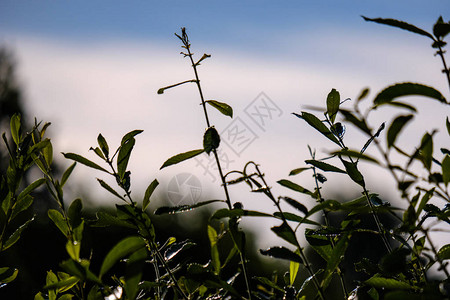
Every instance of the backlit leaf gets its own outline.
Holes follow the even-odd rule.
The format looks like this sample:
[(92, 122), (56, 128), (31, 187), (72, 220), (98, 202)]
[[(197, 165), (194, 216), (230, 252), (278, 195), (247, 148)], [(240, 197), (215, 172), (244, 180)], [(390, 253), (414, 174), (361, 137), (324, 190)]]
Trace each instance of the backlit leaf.
[(126, 171), (131, 153), (135, 144), (135, 140), (132, 136), (123, 142), (123, 143), (120, 148), (117, 160), (117, 172), (121, 180), (122, 179), (123, 179)]
[(426, 133), (423, 137), (421, 143), (420, 149), (420, 153), (421, 159), (424, 165), (427, 170), (430, 170), (433, 158), (432, 156), (433, 154), (433, 142), (432, 135), (428, 133)]
[(168, 166), (176, 164), (183, 161), (194, 157), (204, 152), (204, 149), (197, 149), (199, 150), (194, 150), (179, 154), (176, 155), (170, 158), (162, 165), (160, 169), (162, 169)]
[(450, 156), (447, 154), (444, 158), (442, 162), (442, 175), (444, 184), (447, 185), (450, 181)]
[(14, 245), (19, 239), (21, 234), (28, 226), (34, 219), (34, 216), (33, 218), (28, 220), (22, 225), (18, 228), (17, 228), (13, 234), (11, 234), (4, 244), (2, 250), (5, 250)]
[(199, 207), (200, 207), (216, 202), (225, 202), (222, 200), (211, 200), (207, 201), (201, 202), (191, 205), (183, 205), (168, 207), (170, 206), (163, 206), (156, 209), (154, 213), (155, 215), (170, 214), (180, 213), (190, 211)]
[(208, 101), (204, 101), (207, 103), (218, 110), (223, 114), (232, 118), (233, 116), (233, 111), (232, 107), (225, 103), (214, 100), (206, 100)]
[(149, 204), (150, 202), (150, 198), (156, 188), (159, 184), (159, 183), (155, 178), (150, 184), (146, 190), (145, 193), (144, 197), (143, 202), (142, 210), (145, 210)]
[(308, 214), (308, 209), (304, 205), (293, 199), (289, 197), (281, 197), (281, 199), (282, 199), (288, 203), (290, 205), (300, 211), (306, 215)]
[(276, 235), (288, 242), (296, 246), (298, 246), (297, 240), (295, 234), (295, 233), (292, 229), (287, 223), (283, 222), (282, 225), (273, 227), (271, 229)]
[(3, 267), (1, 268), (0, 269), (0, 283), (3, 284), (9, 283), (13, 281), (17, 276), (19, 270), (15, 268)]
[(437, 100), (442, 103), (447, 103), (446, 99), (440, 92), (433, 88), (421, 84), (415, 83), (399, 83), (386, 88), (377, 95), (374, 100), (374, 105), (377, 106), (389, 103), (390, 102), (399, 97), (417, 95), (428, 97)]
[(340, 101), (340, 96), (339, 92), (334, 89), (333, 88), (329, 94), (328, 94), (326, 102), (327, 104), (327, 113), (329, 120), (330, 118), (331, 123), (334, 123), (337, 113), (339, 109)]
[(206, 131), (203, 138), (203, 143), (204, 151), (209, 155), (211, 151), (212, 151), (218, 148), (220, 143), (220, 136), (217, 131), (214, 127), (209, 127)]
[(395, 27), (415, 33), (421, 35), (426, 36), (434, 40), (433, 36), (429, 33), (424, 30), (406, 22), (388, 18), (368, 18), (364, 16), (362, 16), (365, 21), (369, 21), (394, 27)]
[(372, 277), (365, 281), (365, 284), (374, 287), (378, 288), (393, 289), (413, 289), (413, 288), (409, 283), (390, 278), (386, 278), (375, 276)]
[(292, 190), (302, 193), (312, 196), (313, 194), (313, 193), (299, 185), (295, 183), (288, 180), (283, 179), (278, 181), (277, 182), (277, 183)]
[(326, 172), (331, 172), (346, 173), (345, 171), (339, 168), (324, 162), (316, 160), (306, 160), (305, 163), (312, 165)]
[(67, 237), (68, 237), (69, 233), (70, 233), (68, 225), (63, 215), (58, 211), (54, 209), (49, 209), (48, 211), (48, 215), (49, 217), (62, 233)]
[(303, 263), (303, 261), (299, 255), (284, 247), (280, 247), (278, 246), (276, 247), (272, 247), (266, 250), (260, 249), (260, 252), (262, 255), (271, 256), (275, 258), (283, 259), (299, 263)]
[(95, 169), (100, 170), (104, 172), (109, 173), (108, 171), (91, 161), (79, 155), (72, 153), (63, 153), (63, 154), (65, 158), (73, 160), (87, 166)]
[(105, 138), (100, 134), (99, 134), (97, 138), (98, 144), (103, 153), (105, 157), (108, 157), (109, 155), (109, 147)]
[(11, 134), (12, 137), (16, 145), (18, 146), (20, 142), (20, 136), (21, 118), (19, 114), (14, 114), (11, 118), (10, 122)]
[(19, 194), (18, 198), (19, 200), (24, 197), (31, 193), (34, 190), (40, 186), (46, 181), (45, 178), (42, 178), (38, 179), (29, 185)]
[(61, 179), (61, 187), (63, 187), (67, 181), (74, 169), (76, 165), (76, 162), (74, 162), (63, 174), (62, 178)]
[(404, 116), (400, 116), (395, 119), (390, 126), (387, 133), (387, 143), (388, 147), (391, 147), (395, 142), (400, 132), (404, 127), (413, 117), (413, 115), (406, 115)]
[(104, 260), (101, 267), (99, 275), (101, 277), (117, 262), (121, 259), (131, 254), (144, 247), (145, 247), (145, 242), (142, 238), (135, 236), (129, 236), (119, 242), (109, 251)]
[(438, 257), (442, 260), (450, 259), (450, 244), (446, 244), (439, 249), (438, 253)]
[(230, 218), (246, 216), (263, 217), (274, 217), (270, 214), (269, 214), (261, 212), (249, 210), (239, 209), (229, 209), (223, 208), (225, 209), (220, 209), (215, 212), (211, 218), (212, 219)]
[(215, 275), (219, 275), (221, 267), (221, 265), (217, 242), (218, 244), (218, 236), (216, 231), (212, 226), (208, 225), (207, 229), (208, 237), (210, 242), (211, 252), (211, 256), (212, 264), (214, 268)]
[(365, 185), (364, 178), (355, 165), (356, 164), (343, 160), (342, 161), (343, 163), (347, 172), (347, 173), (352, 180), (358, 184), (364, 187)]
[(104, 181), (102, 179), (98, 179), (97, 177), (97, 180), (104, 189), (105, 189), (117, 197), (125, 201), (125, 199), (117, 192), (110, 186)]
[(298, 117), (304, 120), (311, 126), (317, 130), (329, 139), (338, 145), (341, 145), (335, 135), (324, 125), (322, 121), (321, 121), (315, 116), (309, 113), (305, 112), (301, 112), (301, 115), (294, 113), (293, 114)]

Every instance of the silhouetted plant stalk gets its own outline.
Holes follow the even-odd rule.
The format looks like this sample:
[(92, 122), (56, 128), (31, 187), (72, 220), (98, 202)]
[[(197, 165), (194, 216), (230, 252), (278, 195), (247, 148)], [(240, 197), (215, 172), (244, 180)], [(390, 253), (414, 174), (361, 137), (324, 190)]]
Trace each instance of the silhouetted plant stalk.
[[(183, 45), (182, 47), (187, 51), (180, 53), (185, 57), (189, 57), (190, 62), (194, 72), (195, 80), (190, 80), (180, 83), (181, 84), (189, 82), (195, 82), (197, 86), (203, 110), (206, 123), (208, 129), (212, 128), (209, 120), (208, 113), (206, 108), (206, 104), (201, 85), (197, 69), (197, 66), (201, 64), (199, 63), (211, 55), (205, 54), (196, 62), (194, 62), (193, 55), (191, 51), (191, 45), (185, 28), (183, 27), (181, 30), (181, 36), (175, 33), (176, 36), (182, 41)], [(226, 204), (230, 210), (233, 208), (229, 194), (227, 185), (225, 179), (217, 152), (216, 147), (212, 147), (211, 152), (213, 153), (218, 170), (221, 180), (226, 199)], [(252, 298), (248, 274), (247, 260), (243, 251), (239, 251), (240, 260), (242, 265), (243, 273), (248, 295), (249, 299)], [(177, 84), (173, 86), (180, 85)]]
[[(234, 181), (230, 181), (226, 184), (232, 184), (244, 181), (248, 183), (252, 189), (252, 192), (262, 192), (273, 202), (277, 209), (280, 214), (280, 218), (282, 222), (282, 226), (284, 226), (290, 230), (292, 234), (295, 239), (295, 245), (297, 248), (300, 256), (303, 261), (303, 265), (311, 277), (314, 285), (321, 299), (325, 299), (325, 295), (323, 289), (320, 284), (297, 238), (295, 232), (289, 224), (280, 205), (280, 198), (277, 200), (272, 193), (270, 188), (265, 180), (264, 175), (261, 171), (258, 164), (252, 161), (246, 163), (244, 167), (243, 171), (236, 171), (236, 170), (228, 172), (225, 177), (232, 174), (238, 174), (242, 177)], [(250, 166), (254, 166), (256, 173), (249, 174), (246, 169)], [(262, 181), (262, 184), (255, 179), (254, 177), (256, 177)], [(253, 188), (252, 184), (253, 184), (258, 188), (256, 189)]]
[[(317, 198), (317, 202), (321, 203), (325, 202), (320, 192), (321, 188), (319, 184), (319, 174), (318, 174), (315, 166), (312, 166), (314, 180), (315, 182), (315, 193)], [(348, 291), (345, 282), (344, 274), (338, 265), (337, 272), (339, 276), (340, 282), (345, 298), (348, 299)], [(325, 222), (325, 224), (328, 228), (330, 226), (330, 222), (329, 220), (328, 213), (324, 208), (323, 210), (323, 214)], [(309, 151), (312, 159), (316, 161), (315, 151), (311, 151), (313, 150), (308, 146)], [(335, 244), (334, 240), (332, 237), (328, 237), (328, 239), (331, 244), (332, 249), (334, 249), (336, 245)]]

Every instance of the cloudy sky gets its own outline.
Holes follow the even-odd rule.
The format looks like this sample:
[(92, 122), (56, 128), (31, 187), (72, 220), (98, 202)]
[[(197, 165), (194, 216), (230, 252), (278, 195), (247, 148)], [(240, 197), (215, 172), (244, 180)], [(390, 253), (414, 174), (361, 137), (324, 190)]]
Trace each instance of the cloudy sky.
[[(333, 146), (290, 113), (302, 111), (306, 105), (322, 106), (329, 91), (334, 88), (340, 91), (342, 99), (355, 98), (364, 87), (371, 87), (370, 101), (383, 88), (393, 83), (410, 81), (430, 85), (449, 95), (445, 79), (440, 73), (440, 61), (435, 56), (428, 39), (399, 30), (363, 21), (361, 15), (405, 20), (429, 31), (440, 14), (447, 20), (450, 12), (448, 1), (230, 1), (23, 1), (1, 0), (0, 5), (0, 43), (14, 52), (18, 66), (18, 75), (25, 92), (28, 111), (39, 119), (52, 122), (52, 138), (56, 152), (74, 152), (96, 159), (89, 148), (95, 145), (97, 135), (101, 132), (114, 148), (126, 132), (141, 128), (145, 132), (138, 136), (134, 154), (130, 163), (134, 190), (138, 197), (155, 177), (162, 183), (159, 193), (168, 194), (170, 190), (169, 182), (182, 173), (193, 174), (201, 183), (201, 199), (223, 197), (216, 173), (206, 156), (159, 171), (159, 167), (169, 156), (202, 147), (202, 136), (206, 127), (195, 85), (184, 85), (157, 96), (158, 88), (194, 78), (189, 62), (180, 55), (180, 42), (173, 34), (186, 26), (197, 59), (205, 53), (213, 55), (201, 65), (199, 71), (206, 98), (226, 102), (234, 108), (233, 120), (210, 109), (212, 122), (222, 135), (221, 151), (225, 170), (241, 169), (247, 160), (254, 160), (261, 165), (276, 193), (287, 194), (274, 182), (287, 176), (291, 169), (304, 166), (304, 160), (309, 158), (307, 144), (321, 153), (333, 150)], [(447, 112), (439, 104), (426, 102), (404, 141), (414, 147), (424, 131), (442, 127)], [(232, 189), (232, 196), (249, 208), (262, 208), (273, 209), (266, 199), (252, 199), (244, 187)], [(103, 175), (79, 166), (74, 175), (75, 182), (85, 183)], [(373, 189), (393, 185), (380, 171), (367, 173)], [(373, 119), (373, 127), (393, 118), (384, 110)], [(365, 143), (351, 128), (346, 128), (355, 148)], [(314, 187), (310, 175), (291, 178), (308, 187)], [(327, 185), (331, 193), (347, 193), (339, 188), (340, 181)], [(246, 133), (239, 141), (229, 133), (233, 130)], [(108, 195), (97, 189), (98, 199), (106, 199)]]

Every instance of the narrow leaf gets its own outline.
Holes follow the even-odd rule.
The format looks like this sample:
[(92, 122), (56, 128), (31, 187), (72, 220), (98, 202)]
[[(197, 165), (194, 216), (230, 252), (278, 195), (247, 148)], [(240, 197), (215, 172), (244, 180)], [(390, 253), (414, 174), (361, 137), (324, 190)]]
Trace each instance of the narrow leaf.
[(352, 180), (358, 184), (364, 187), (365, 185), (364, 179), (362, 174), (359, 171), (355, 165), (356, 164), (343, 160), (342, 161), (343, 163), (347, 172), (347, 173)]
[(303, 261), (299, 255), (284, 247), (271, 247), (270, 249), (264, 250), (260, 249), (260, 252), (262, 255), (271, 256), (275, 258), (283, 259), (299, 263), (303, 263)]
[(405, 96), (418, 95), (428, 97), (437, 100), (442, 103), (447, 103), (445, 98), (440, 92), (433, 88), (421, 84), (415, 83), (399, 83), (386, 88), (377, 95), (374, 100), (374, 105), (377, 106), (389, 103), (390, 102), (399, 97)]
[(114, 195), (119, 198), (125, 201), (125, 199), (117, 192), (105, 182), (102, 180), (97, 178), (97, 180), (100, 184), (101, 186)]
[(230, 218), (246, 216), (263, 217), (274, 217), (270, 214), (269, 214), (261, 212), (249, 210), (239, 209), (232, 209), (232, 210), (224, 208), (225, 209), (220, 209), (215, 212), (211, 218), (212, 219)]
[(155, 178), (150, 184), (146, 190), (144, 196), (142, 210), (144, 211), (148, 206), (150, 202), (150, 198), (156, 188), (159, 184), (159, 182)]
[(100, 134), (99, 134), (97, 139), (98, 143), (99, 146), (103, 153), (105, 157), (108, 157), (109, 155), (109, 147), (105, 138)]
[(13, 206), (13, 210), (11, 216), (11, 220), (15, 218), (19, 213), (27, 209), (32, 205), (33, 201), (33, 197), (29, 195), (27, 195), (27, 196), (19, 198)]
[(400, 116), (395, 119), (390, 126), (387, 133), (387, 144), (389, 148), (394, 145), (395, 142), (400, 132), (404, 127), (413, 117), (413, 115), (406, 115), (404, 116)]
[(132, 136), (124, 141), (120, 148), (117, 161), (117, 172), (121, 180), (122, 179), (123, 179), (125, 175), (131, 153), (135, 144), (135, 140)]
[(194, 150), (179, 154), (176, 155), (170, 158), (162, 165), (160, 169), (162, 169), (168, 166), (176, 164), (183, 161), (194, 157), (204, 152), (204, 149), (197, 149), (199, 150)]
[(441, 165), (443, 181), (446, 186), (449, 184), (450, 180), (450, 157), (447, 153), (444, 158)]
[(2, 250), (5, 250), (14, 245), (19, 239), (22, 232), (28, 227), (29, 223), (33, 221), (34, 220), (34, 216), (33, 218), (28, 220), (22, 225), (7, 239), (2, 248)]
[(271, 229), (276, 235), (288, 242), (296, 246), (298, 246), (297, 240), (295, 234), (295, 233), (292, 229), (287, 223), (283, 222), (282, 225), (273, 227)]
[(293, 199), (289, 197), (281, 197), (281, 199), (282, 199), (288, 203), (290, 205), (306, 215), (308, 214), (308, 210), (304, 205)]
[(424, 165), (427, 170), (430, 170), (433, 159), (432, 154), (433, 156), (433, 142), (432, 135), (428, 133), (426, 133), (423, 137), (421, 142), (420, 151), (421, 159)]
[(131, 236), (122, 240), (118, 243), (109, 251), (104, 260), (101, 267), (99, 275), (101, 277), (118, 261), (123, 258), (136, 251), (144, 247), (145, 247), (145, 242), (142, 238), (135, 236)]
[(0, 283), (3, 284), (9, 283), (13, 281), (17, 276), (19, 270), (15, 268), (3, 267), (1, 268), (0, 269)]
[(366, 160), (374, 163), (379, 164), (378, 160), (368, 155), (362, 153), (358, 151), (346, 149), (342, 149), (344, 150), (341, 150), (329, 153), (332, 155), (336, 155), (350, 157), (358, 159)]
[(426, 31), (406, 22), (388, 18), (384, 19), (385, 18), (368, 18), (364, 16), (362, 16), (365, 21), (369, 21), (394, 27), (395, 27), (415, 33), (421, 35), (428, 37), (433, 40), (434, 40), (433, 36), (429, 33)]
[(214, 100), (206, 100), (208, 101), (204, 101), (207, 103), (218, 110), (223, 114), (232, 118), (233, 116), (233, 111), (232, 107), (225, 103)]
[(21, 118), (19, 114), (14, 114), (11, 118), (10, 122), (11, 134), (12, 137), (16, 145), (19, 146), (20, 142), (20, 132), (21, 122)]
[(18, 198), (19, 200), (22, 198), (23, 198), (29, 194), (34, 190), (40, 186), (46, 181), (45, 178), (41, 178), (39, 179), (38, 179), (29, 185), (19, 194)]
[(74, 162), (63, 174), (61, 180), (61, 187), (63, 187), (72, 173), (76, 165), (76, 162)]
[(143, 132), (143, 130), (134, 130), (130, 132), (125, 135), (124, 136), (121, 141), (121, 146), (122, 146), (128, 141), (132, 138), (133, 138), (137, 135)]
[(72, 153), (63, 153), (63, 154), (66, 159), (70, 159), (75, 161), (92, 168), (103, 171), (104, 172), (109, 173), (109, 172), (100, 166), (89, 160), (79, 155)]
[(393, 289), (413, 289), (413, 287), (409, 284), (405, 282), (394, 279), (375, 276), (374, 276), (365, 281), (367, 285), (378, 288)]
[(340, 145), (339, 141), (338, 140), (328, 128), (315, 116), (309, 113), (305, 112), (301, 112), (301, 115), (294, 113), (293, 114), (298, 117), (304, 120), (311, 126), (317, 130), (329, 139), (338, 145)]
[(288, 180), (283, 179), (278, 181), (277, 182), (277, 183), (292, 190), (302, 193), (312, 196), (313, 194), (313, 193), (299, 185), (295, 183)]
[(327, 114), (332, 124), (334, 123), (337, 113), (339, 109), (340, 101), (340, 96), (339, 92), (334, 89), (333, 88), (329, 94), (328, 93), (326, 104), (327, 102)]
[(339, 168), (324, 162), (315, 160), (306, 160), (305, 163), (312, 165), (326, 172), (331, 172), (346, 173), (345, 171)]
[(62, 233), (67, 237), (69, 236), (69, 229), (65, 219), (63, 215), (58, 211), (54, 209), (49, 209), (48, 211), (48, 215), (49, 217)]
[(296, 168), (298, 169), (291, 170), (289, 174), (289, 176), (293, 176), (301, 173), (302, 172), (306, 170), (308, 170), (311, 168)]
[(333, 274), (337, 269), (340, 263), (344, 258), (345, 253), (348, 246), (349, 245), (350, 235), (351, 234), (347, 233), (342, 236), (337, 244), (336, 244), (331, 253), (330, 258), (327, 262), (327, 266), (325, 270), (324, 278), (323, 279), (323, 284), (324, 288), (326, 288), (330, 282)]
[(439, 250), (437, 256), (442, 260), (450, 259), (450, 244), (445, 244), (447, 245), (442, 246)]
[[(291, 261), (290, 264), (289, 271), (290, 281), (290, 285), (293, 286), (300, 266), (300, 264), (299, 262)], [(295, 252), (295, 254), (299, 255), (299, 251), (298, 248)]]
[(201, 202), (191, 205), (183, 205), (170, 207), (168, 206), (163, 206), (156, 209), (154, 213), (155, 215), (170, 214), (180, 213), (183, 212), (190, 211), (199, 207), (207, 205), (216, 202), (225, 202), (222, 200), (210, 200), (208, 201)]
[(211, 252), (212, 266), (213, 264), (215, 275), (219, 275), (221, 267), (221, 265), (217, 242), (218, 244), (218, 236), (216, 231), (212, 226), (208, 225), (207, 229), (208, 237), (210, 242)]

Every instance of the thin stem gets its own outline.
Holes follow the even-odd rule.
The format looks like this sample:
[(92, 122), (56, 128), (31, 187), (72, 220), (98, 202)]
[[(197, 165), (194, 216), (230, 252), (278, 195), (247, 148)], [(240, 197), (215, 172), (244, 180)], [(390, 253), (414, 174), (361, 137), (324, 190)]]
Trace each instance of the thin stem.
[(441, 58), (444, 68), (443, 73), (447, 74), (446, 75), (447, 80), (450, 88), (450, 72), (449, 68), (448, 68), (445, 60), (444, 53), (441, 46), (439, 46), (439, 51), (437, 51), (437, 53)]
[[(302, 258), (305, 267), (310, 275), (313, 279), (313, 282), (318, 292), (321, 299), (326, 299), (322, 288), (316, 277), (308, 260), (305, 254), (296, 237), (295, 238), (296, 245), (299, 251), (300, 257)], [(277, 208), (280, 213), (281, 218), (283, 223), (290, 227), (286, 219), (280, 206), (279, 201), (276, 200), (266, 182), (264, 178), (264, 174), (260, 170), (257, 164), (252, 162), (258, 174), (258, 177), (261, 178), (264, 187), (266, 187), (265, 193), (273, 202)]]

